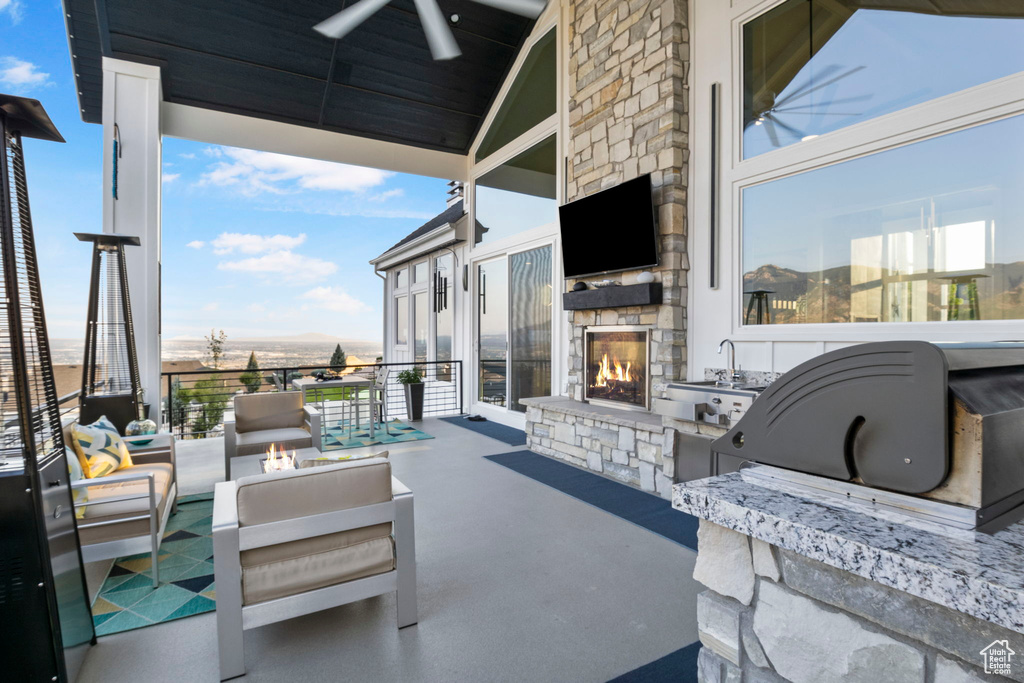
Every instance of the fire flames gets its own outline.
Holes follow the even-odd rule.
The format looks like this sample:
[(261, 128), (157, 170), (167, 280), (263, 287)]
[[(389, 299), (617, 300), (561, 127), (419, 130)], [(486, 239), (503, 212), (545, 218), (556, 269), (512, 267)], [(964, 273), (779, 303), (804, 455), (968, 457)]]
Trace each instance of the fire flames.
[(609, 362), (608, 354), (604, 354), (598, 372), (595, 376), (594, 387), (607, 387), (609, 381), (630, 382), (634, 381), (634, 377), (631, 374), (631, 362), (627, 362), (624, 368), (616, 358)]
[(263, 462), (263, 468), (265, 473), (285, 471), (295, 468), (295, 451), (289, 452), (283, 448), (279, 451), (276, 447), (276, 444), (271, 444), (270, 448), (267, 452), (267, 457)]

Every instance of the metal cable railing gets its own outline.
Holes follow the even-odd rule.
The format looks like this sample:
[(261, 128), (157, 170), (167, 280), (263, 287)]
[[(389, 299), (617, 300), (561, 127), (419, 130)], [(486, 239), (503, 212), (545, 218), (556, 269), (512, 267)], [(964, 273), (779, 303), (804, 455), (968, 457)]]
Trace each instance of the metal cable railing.
[[(323, 365), (311, 366), (283, 366), (254, 369), (209, 369), (180, 372), (164, 372), (161, 412), (164, 428), (178, 439), (213, 438), (223, 436), (223, 422), (233, 420), (233, 398), (239, 395), (284, 391), (292, 391), (292, 380), (303, 377), (310, 377), (321, 371), (339, 372)], [(385, 383), (386, 419), (407, 419), (404, 387), (398, 380), (399, 371), (419, 367), (425, 384), (423, 416), (460, 415), (463, 409), (462, 382), (462, 362), (457, 360), (349, 365), (340, 371), (342, 375), (355, 374), (372, 379), (381, 367), (388, 369)], [(325, 389), (321, 392), (325, 401), (351, 399), (352, 388)]]

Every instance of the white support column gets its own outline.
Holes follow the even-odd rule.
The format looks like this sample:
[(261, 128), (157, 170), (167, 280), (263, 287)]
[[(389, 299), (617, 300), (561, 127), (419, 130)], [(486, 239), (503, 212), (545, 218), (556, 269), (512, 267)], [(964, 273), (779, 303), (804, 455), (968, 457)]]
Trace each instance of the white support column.
[[(160, 305), (162, 152), (160, 115), (162, 99), (160, 71), (158, 67), (103, 57), (103, 232), (139, 236), (142, 246), (125, 249), (142, 386), (145, 391), (145, 401), (152, 406), (151, 417), (160, 423), (161, 375)], [(115, 180), (113, 145), (116, 124), (118, 133), (119, 151), (116, 182), (117, 198), (112, 194)]]

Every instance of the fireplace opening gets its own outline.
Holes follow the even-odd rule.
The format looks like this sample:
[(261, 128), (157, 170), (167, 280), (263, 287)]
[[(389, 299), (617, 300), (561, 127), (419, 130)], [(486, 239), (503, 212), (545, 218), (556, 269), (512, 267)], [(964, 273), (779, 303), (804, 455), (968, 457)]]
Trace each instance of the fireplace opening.
[(648, 408), (648, 394), (649, 372), (648, 368), (649, 330), (645, 328), (616, 326), (601, 328), (586, 328), (585, 334), (586, 398), (593, 402), (608, 402), (624, 407), (643, 409)]

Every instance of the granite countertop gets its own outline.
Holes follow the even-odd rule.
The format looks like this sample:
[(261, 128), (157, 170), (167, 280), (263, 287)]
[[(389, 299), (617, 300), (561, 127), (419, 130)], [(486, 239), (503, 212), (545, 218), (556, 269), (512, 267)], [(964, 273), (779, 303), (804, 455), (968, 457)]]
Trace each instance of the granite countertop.
[(674, 485), (673, 505), (676, 509), (882, 584), (1024, 634), (1024, 521), (991, 535), (945, 527), (934, 523), (910, 518), (896, 512), (866, 511), (861, 504), (849, 503), (817, 493), (793, 490), (788, 484), (755, 479), (740, 472)]

